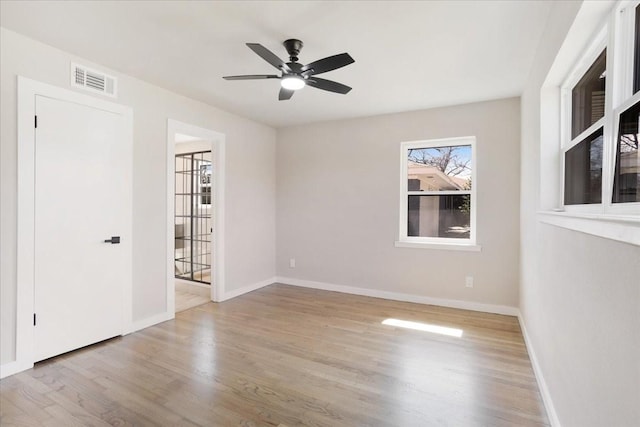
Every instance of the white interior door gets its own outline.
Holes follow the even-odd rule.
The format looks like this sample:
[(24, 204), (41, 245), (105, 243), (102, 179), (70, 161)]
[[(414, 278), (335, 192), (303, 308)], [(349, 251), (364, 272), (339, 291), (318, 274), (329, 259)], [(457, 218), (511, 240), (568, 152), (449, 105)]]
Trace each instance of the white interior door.
[[(36, 318), (34, 345), (35, 362), (124, 333), (124, 293), (131, 276), (130, 266), (131, 248), (131, 150), (124, 135), (126, 122), (123, 115), (79, 104), (36, 95), (35, 186), (35, 267), (34, 302)], [(120, 244), (106, 243), (113, 236), (120, 236)]]

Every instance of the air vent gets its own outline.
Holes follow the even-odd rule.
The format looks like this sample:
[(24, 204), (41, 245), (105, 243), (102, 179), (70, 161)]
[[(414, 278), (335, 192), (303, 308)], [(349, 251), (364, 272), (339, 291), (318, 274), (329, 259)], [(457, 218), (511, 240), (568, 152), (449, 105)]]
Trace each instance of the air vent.
[(72, 63), (71, 66), (71, 86), (82, 88), (88, 91), (114, 97), (116, 97), (117, 82), (115, 77), (113, 77), (99, 71), (94, 70), (78, 64)]

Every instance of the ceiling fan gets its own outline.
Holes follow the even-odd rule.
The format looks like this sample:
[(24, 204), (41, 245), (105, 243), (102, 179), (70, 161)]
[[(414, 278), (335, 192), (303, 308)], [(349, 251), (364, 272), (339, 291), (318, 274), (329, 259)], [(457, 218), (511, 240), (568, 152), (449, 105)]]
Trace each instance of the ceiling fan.
[(319, 89), (342, 94), (348, 93), (352, 88), (337, 82), (316, 77), (315, 75), (320, 74), (340, 68), (355, 62), (353, 58), (347, 53), (343, 53), (324, 58), (305, 65), (298, 63), (298, 55), (303, 46), (303, 42), (296, 39), (289, 39), (283, 42), (291, 61), (286, 63), (265, 47), (257, 43), (246, 43), (247, 46), (263, 59), (276, 68), (281, 71), (282, 75), (250, 75), (228, 76), (222, 77), (227, 80), (279, 79), (281, 84), (279, 95), (279, 100), (287, 100), (291, 98), (296, 90), (302, 89), (306, 85)]

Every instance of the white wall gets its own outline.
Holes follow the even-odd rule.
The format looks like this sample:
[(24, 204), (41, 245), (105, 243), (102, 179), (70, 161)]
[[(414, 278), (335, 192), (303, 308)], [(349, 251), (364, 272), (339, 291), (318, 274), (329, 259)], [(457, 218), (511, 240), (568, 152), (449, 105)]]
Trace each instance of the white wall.
[[(276, 267), (278, 276), (374, 290), (516, 307), (518, 302), (519, 229), (518, 223), (520, 114), (518, 97), (459, 106), (308, 125), (278, 130), (277, 159), (277, 246)], [(478, 244), (482, 246), (482, 252), (467, 252), (393, 247), (398, 238), (399, 218), (400, 142), (407, 141), (472, 135), (477, 136)], [(465, 275), (474, 275), (474, 288), (465, 288)], [(296, 258), (296, 269), (289, 268), (289, 258)]]
[(166, 246), (167, 242), (166, 193), (166, 163), (167, 119), (174, 119), (226, 134), (226, 249), (225, 253), (226, 291), (242, 288), (274, 277), (275, 233), (275, 131), (271, 128), (239, 117), (86, 61), (3, 28), (0, 33), (1, 133), (1, 216), (0, 295), (1, 299), (0, 364), (14, 360), (15, 335), (17, 187), (16, 84), (18, 75), (70, 89), (69, 79), (70, 65), (72, 61), (105, 71), (118, 77), (119, 93), (116, 102), (131, 106), (134, 112), (134, 160), (133, 183), (134, 190), (133, 295), (133, 321), (142, 320), (166, 311)]
[(551, 103), (541, 105), (540, 90), (559, 49), (581, 6), (581, 2), (556, 2), (553, 7), (522, 99), (521, 258), (520, 310), (555, 412), (549, 415), (565, 427), (637, 426), (640, 418), (640, 247), (617, 242), (541, 223), (537, 212), (540, 206), (548, 207), (549, 200), (540, 201), (540, 181), (545, 187), (550, 182), (540, 170), (545, 169), (551, 160), (545, 155), (542, 165), (540, 151), (545, 135), (553, 129), (541, 126), (541, 115), (548, 116)]

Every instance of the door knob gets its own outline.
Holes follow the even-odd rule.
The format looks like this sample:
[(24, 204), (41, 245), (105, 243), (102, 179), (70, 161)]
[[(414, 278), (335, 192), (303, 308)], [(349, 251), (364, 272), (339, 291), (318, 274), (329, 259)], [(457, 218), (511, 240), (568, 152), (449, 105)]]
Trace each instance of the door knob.
[(112, 236), (110, 239), (104, 240), (105, 243), (118, 244), (120, 243), (120, 236)]

